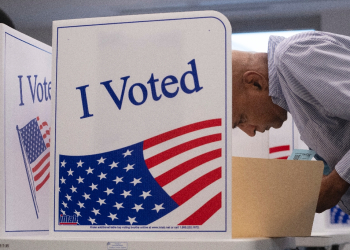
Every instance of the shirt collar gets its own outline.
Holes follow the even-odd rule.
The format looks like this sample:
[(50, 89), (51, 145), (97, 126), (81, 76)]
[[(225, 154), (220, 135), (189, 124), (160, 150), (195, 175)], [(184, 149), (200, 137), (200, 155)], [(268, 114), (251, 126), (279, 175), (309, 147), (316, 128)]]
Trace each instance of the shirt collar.
[(269, 85), (269, 94), (271, 97), (273, 102), (286, 110), (289, 110), (284, 96), (282, 90), (277, 71), (277, 68), (275, 62), (275, 52), (276, 48), (280, 42), (281, 42), (286, 38), (279, 36), (270, 36), (268, 44), (268, 63)]

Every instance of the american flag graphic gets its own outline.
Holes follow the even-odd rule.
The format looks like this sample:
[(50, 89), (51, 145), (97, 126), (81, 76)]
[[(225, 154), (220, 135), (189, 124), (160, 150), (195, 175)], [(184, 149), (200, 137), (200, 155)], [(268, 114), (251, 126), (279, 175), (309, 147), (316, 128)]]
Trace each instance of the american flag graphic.
[[(280, 146), (270, 147), (269, 150), (269, 159), (287, 159), (289, 157), (290, 153), (290, 149), (291, 149), (290, 145), (278, 145)], [(282, 157), (281, 155), (282, 153)]]
[(41, 122), (39, 117), (33, 119), (26, 125), (20, 129), (17, 127), (18, 134), (27, 175), (36, 212), (37, 216), (39, 211), (38, 206), (36, 200), (36, 192), (40, 190), (48, 180), (50, 176), (50, 170), (49, 172), (50, 162), (50, 129), (46, 121)]
[[(191, 124), (169, 131), (133, 145), (108, 152), (91, 155), (74, 156), (64, 155), (59, 155), (59, 197), (58, 201), (59, 217), (73, 216), (79, 219), (77, 225), (148, 225), (165, 217), (174, 215), (176, 225), (202, 225), (222, 208), (222, 199), (225, 185), (222, 176), (223, 171), (222, 162), (222, 124), (221, 119), (212, 119)], [(198, 199), (200, 195), (200, 202), (196, 202), (195, 206), (183, 206), (194, 199)], [(183, 216), (176, 215), (181, 207), (186, 207), (186, 211), (182, 211)]]
[(350, 220), (349, 215), (342, 211), (340, 207), (337, 205), (333, 207), (329, 210), (331, 216), (330, 217), (330, 223), (333, 224), (345, 224), (349, 225), (350, 224)]

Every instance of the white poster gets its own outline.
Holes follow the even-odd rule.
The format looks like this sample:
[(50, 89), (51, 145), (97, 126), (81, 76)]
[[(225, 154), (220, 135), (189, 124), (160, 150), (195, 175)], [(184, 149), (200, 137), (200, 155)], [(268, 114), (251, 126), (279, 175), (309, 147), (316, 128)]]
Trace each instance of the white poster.
[(4, 100), (4, 144), (4, 179), (5, 183), (4, 196), (5, 210), (4, 229), (6, 233), (48, 233), (49, 227), (49, 194), (50, 164), (51, 88), (51, 48), (12, 29), (2, 26), (4, 39), (4, 52), (3, 56), (4, 62), (3, 86)]
[(231, 50), (230, 45), (231, 27), (225, 17), (215, 12), (194, 12), (58, 21), (54, 23), (55, 78), (54, 141), (52, 158), (54, 179), (53, 232), (99, 232), (98, 236), (113, 232), (122, 232), (132, 237), (149, 237), (139, 232), (153, 232), (154, 237), (170, 237), (169, 233), (183, 238), (192, 237), (205, 237), (204, 231), (218, 237), (230, 237), (230, 221), (231, 117)]

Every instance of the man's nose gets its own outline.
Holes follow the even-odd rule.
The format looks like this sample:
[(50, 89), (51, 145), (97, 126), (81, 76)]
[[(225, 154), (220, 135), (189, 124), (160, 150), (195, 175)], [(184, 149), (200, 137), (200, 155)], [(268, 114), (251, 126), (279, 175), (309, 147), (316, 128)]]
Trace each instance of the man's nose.
[(239, 127), (239, 128), (249, 136), (254, 137), (256, 133), (256, 126), (251, 125), (247, 124), (241, 124), (237, 126)]

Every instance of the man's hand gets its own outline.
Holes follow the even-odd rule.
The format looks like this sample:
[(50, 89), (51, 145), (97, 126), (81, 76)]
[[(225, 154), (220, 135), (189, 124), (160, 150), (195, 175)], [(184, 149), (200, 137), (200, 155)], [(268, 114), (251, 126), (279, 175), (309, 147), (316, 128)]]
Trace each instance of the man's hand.
[(321, 188), (320, 190), (318, 202), (316, 210), (317, 213), (320, 213), (326, 210), (331, 208), (337, 204), (343, 195), (348, 189), (350, 185), (350, 184), (343, 180), (334, 169), (329, 175), (323, 177), (321, 184)]

